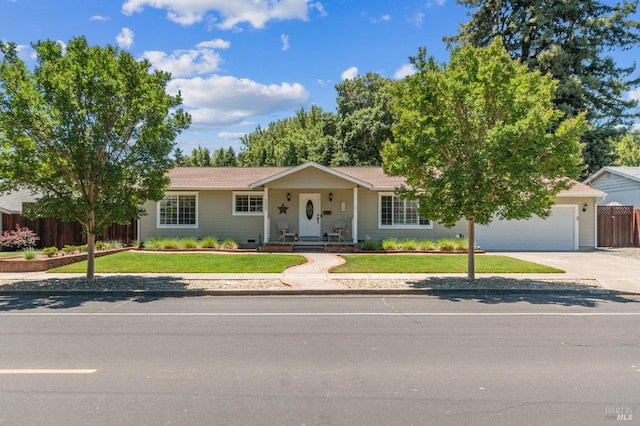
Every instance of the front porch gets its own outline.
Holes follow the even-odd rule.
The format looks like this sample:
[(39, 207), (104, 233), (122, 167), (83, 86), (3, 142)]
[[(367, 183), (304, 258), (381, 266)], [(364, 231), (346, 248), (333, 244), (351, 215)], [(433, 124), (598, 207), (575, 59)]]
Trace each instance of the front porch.
[(359, 246), (351, 241), (343, 242), (345, 241), (323, 241), (320, 239), (313, 240), (305, 238), (304, 240), (288, 241), (272, 241), (263, 243), (261, 250), (265, 252), (353, 252), (359, 250)]

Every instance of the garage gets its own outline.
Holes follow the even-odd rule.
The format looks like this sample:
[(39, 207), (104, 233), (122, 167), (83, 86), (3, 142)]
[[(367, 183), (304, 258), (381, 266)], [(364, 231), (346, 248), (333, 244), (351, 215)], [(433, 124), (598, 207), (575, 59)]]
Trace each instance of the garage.
[(497, 219), (487, 226), (476, 226), (476, 245), (485, 250), (560, 251), (573, 251), (578, 249), (578, 216), (577, 205), (557, 205), (551, 208), (551, 215), (544, 220), (535, 215), (530, 220), (510, 221)]

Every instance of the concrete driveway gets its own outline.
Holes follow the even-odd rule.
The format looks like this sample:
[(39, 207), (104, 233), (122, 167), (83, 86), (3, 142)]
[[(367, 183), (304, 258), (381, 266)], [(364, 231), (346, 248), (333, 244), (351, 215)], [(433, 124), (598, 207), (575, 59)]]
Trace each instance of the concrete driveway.
[(559, 252), (518, 252), (490, 253), (491, 254), (500, 254), (532, 262), (543, 264), (565, 270), (568, 276), (577, 278), (594, 279), (598, 280), (603, 287), (610, 290), (640, 292), (640, 258), (624, 257), (605, 251), (597, 251)]

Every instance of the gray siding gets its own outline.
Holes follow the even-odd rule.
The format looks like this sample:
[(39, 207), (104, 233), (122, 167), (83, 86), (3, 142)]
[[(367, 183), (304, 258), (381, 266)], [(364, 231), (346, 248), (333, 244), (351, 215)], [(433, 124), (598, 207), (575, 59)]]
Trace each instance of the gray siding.
[(607, 194), (603, 204), (607, 204), (612, 202), (616, 202), (622, 205), (631, 205), (636, 207), (640, 207), (640, 182), (609, 172), (605, 172), (597, 179), (590, 184), (591, 187), (601, 190)]

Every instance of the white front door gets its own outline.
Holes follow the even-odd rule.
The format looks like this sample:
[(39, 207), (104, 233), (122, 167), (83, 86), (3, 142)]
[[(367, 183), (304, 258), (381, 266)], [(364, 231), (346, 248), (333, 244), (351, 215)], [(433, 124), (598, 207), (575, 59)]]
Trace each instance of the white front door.
[(307, 194), (301, 193), (299, 196), (299, 233), (300, 237), (320, 237), (321, 223), (320, 194)]

